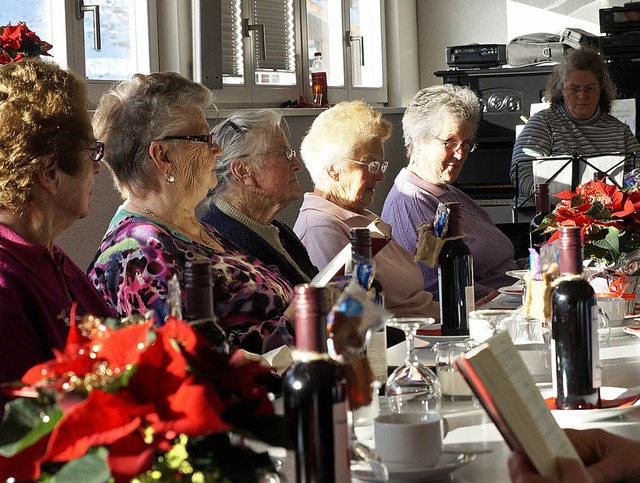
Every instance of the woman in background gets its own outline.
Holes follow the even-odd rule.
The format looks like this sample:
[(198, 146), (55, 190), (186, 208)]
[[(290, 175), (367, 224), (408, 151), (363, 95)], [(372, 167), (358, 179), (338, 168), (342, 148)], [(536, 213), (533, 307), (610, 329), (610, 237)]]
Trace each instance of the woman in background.
[(214, 128), (213, 134), (224, 153), (216, 164), (217, 186), (210, 191), (207, 211), (201, 220), (215, 228), (222, 235), (267, 264), (275, 265), (292, 286), (310, 282), (317, 272), (304, 246), (289, 226), (275, 219), (280, 211), (303, 195), (296, 176), (302, 167), (281, 126), (282, 117), (279, 112), (271, 110), (239, 111)]
[[(511, 180), (516, 186), (516, 168), (518, 185), (518, 202), (522, 203), (531, 198), (534, 187), (532, 162), (522, 162), (533, 159), (531, 153), (538, 153), (539, 157), (550, 156), (571, 156), (576, 148), (581, 156), (604, 155), (617, 152), (640, 152), (640, 145), (628, 126), (609, 114), (612, 102), (616, 97), (616, 88), (605, 64), (598, 51), (584, 47), (579, 49), (570, 49), (566, 51), (560, 64), (555, 67), (549, 78), (545, 92), (545, 101), (551, 104), (549, 108), (534, 114), (525, 125), (514, 146), (510, 171)], [(634, 168), (632, 157), (625, 167), (625, 172)]]
[(252, 352), (261, 353), (286, 343), (293, 344), (293, 331), (285, 312), (293, 297), (292, 287), (275, 268), (266, 265), (221, 236), (213, 228), (198, 221), (195, 210), (197, 205), (217, 183), (216, 164), (222, 152), (209, 129), (204, 113), (212, 106), (212, 93), (203, 86), (174, 73), (165, 72), (148, 75), (135, 75), (132, 80), (123, 81), (104, 94), (94, 116), (94, 129), (105, 143), (105, 157), (125, 201), (113, 218), (88, 273), (89, 277), (108, 303), (122, 316), (154, 310), (160, 320), (164, 320), (168, 280), (176, 274), (182, 286), (185, 262), (195, 259), (208, 259), (212, 261), (215, 312), (233, 345), (239, 345)]
[[(68, 333), (70, 309), (73, 303), (77, 303), (77, 315), (90, 314), (100, 317), (113, 316), (111, 312), (80, 269), (55, 243), (56, 238), (77, 220), (88, 215), (92, 187), (105, 146), (94, 138), (88, 111), (85, 82), (73, 74), (59, 68), (56, 64), (35, 59), (25, 59), (17, 63), (10, 63), (0, 67), (0, 383), (19, 380), (29, 368), (54, 357), (53, 350), (64, 350)], [(0, 394), (0, 420), (4, 409), (4, 399)]]
[[(512, 243), (495, 225), (485, 210), (452, 184), (458, 178), (468, 155), (476, 146), (474, 139), (480, 114), (478, 99), (473, 91), (467, 88), (448, 84), (426, 88), (418, 92), (409, 103), (402, 120), (409, 165), (400, 171), (385, 201), (382, 213), (382, 219), (393, 226), (393, 234), (400, 244), (414, 254), (418, 238), (418, 226), (424, 222), (432, 224), (439, 203), (461, 202), (464, 240), (471, 250), (474, 262), (474, 287), (476, 300), (481, 303), (484, 297), (491, 298), (497, 294), (496, 289), (512, 284), (514, 279), (505, 275), (505, 271), (517, 269)], [(420, 263), (427, 290), (439, 297), (437, 268), (432, 268)]]
[[(320, 114), (313, 123), (301, 145), (301, 155), (314, 183), (314, 191), (305, 195), (294, 230), (308, 250), (312, 262), (319, 267), (323, 267), (337, 255), (350, 241), (350, 229), (356, 227), (366, 227), (380, 218), (366, 208), (373, 202), (376, 185), (383, 180), (388, 164), (384, 159), (384, 143), (391, 135), (392, 125), (363, 101), (342, 102)], [(386, 308), (397, 316), (424, 316), (439, 319), (439, 307), (425, 287), (421, 273), (411, 254), (392, 239), (373, 257), (376, 263), (376, 276), (384, 288)]]

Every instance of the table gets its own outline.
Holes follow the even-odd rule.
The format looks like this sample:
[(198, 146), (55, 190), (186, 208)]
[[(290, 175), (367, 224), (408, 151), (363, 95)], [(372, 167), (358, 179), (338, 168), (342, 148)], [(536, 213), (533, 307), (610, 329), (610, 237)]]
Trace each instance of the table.
[[(441, 412), (449, 423), (449, 432), (444, 440), (445, 448), (463, 451), (480, 451), (475, 460), (453, 473), (449, 481), (470, 483), (509, 482), (507, 461), (510, 451), (500, 434), (481, 407), (475, 407), (470, 401), (456, 401), (444, 400)], [(609, 342), (600, 348), (600, 355), (603, 365), (603, 386), (637, 388), (640, 392), (640, 339), (624, 334), (609, 338)], [(574, 422), (567, 424), (560, 421), (561, 426), (579, 429), (600, 428), (619, 435), (640, 440), (640, 406), (619, 418), (593, 422)], [(388, 348), (388, 365), (399, 365), (403, 363), (406, 350), (404, 343)], [(434, 365), (434, 357), (430, 348), (418, 342), (416, 352), (420, 361), (429, 365)]]

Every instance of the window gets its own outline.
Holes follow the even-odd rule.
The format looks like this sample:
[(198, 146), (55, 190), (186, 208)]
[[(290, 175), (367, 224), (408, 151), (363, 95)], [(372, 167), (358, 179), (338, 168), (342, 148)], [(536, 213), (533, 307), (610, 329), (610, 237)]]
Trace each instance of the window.
[[(315, 52), (322, 52), (327, 68), (329, 90), (328, 96), (331, 103), (346, 99), (361, 98), (371, 102), (383, 103), (387, 101), (383, 31), (384, 21), (382, 0), (222, 0), (222, 36), (223, 90), (217, 94), (218, 103), (270, 103), (296, 99), (303, 93), (310, 99), (310, 80), (309, 71)], [(296, 57), (296, 52), (305, 53)]]
[(151, 36), (151, 26), (155, 24), (155, 0), (94, 0), (85, 2), (81, 0), (23, 0), (19, 2), (8, 2), (0, 13), (0, 24), (15, 23), (22, 20), (43, 39), (54, 45), (51, 51), (54, 60), (64, 68), (68, 68), (87, 79), (91, 101), (95, 104), (102, 92), (111, 85), (112, 81), (129, 78), (136, 72), (148, 73), (157, 69), (157, 55), (152, 47), (157, 43)]

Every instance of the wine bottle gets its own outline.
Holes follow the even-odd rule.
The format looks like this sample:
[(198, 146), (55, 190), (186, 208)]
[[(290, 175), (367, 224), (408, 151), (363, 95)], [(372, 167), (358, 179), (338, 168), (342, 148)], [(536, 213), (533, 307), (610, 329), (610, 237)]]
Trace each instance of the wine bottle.
[[(347, 272), (355, 273), (360, 284), (370, 295), (378, 305), (384, 306), (384, 293), (382, 285), (375, 277), (375, 263), (372, 258), (372, 242), (369, 228), (350, 228), (350, 240), (352, 248), (351, 267)], [(370, 364), (376, 380), (385, 385), (387, 378), (387, 329), (385, 324), (381, 329), (372, 331), (368, 339), (366, 349)]]
[(538, 230), (545, 216), (547, 216), (550, 212), (549, 189), (549, 185), (545, 183), (541, 183), (535, 185), (535, 194), (536, 214), (531, 220), (529, 229), (530, 237), (530, 248), (538, 248), (546, 243), (549, 239), (549, 235), (544, 233), (540, 230)]
[(599, 407), (599, 388), (601, 384), (601, 366), (599, 358), (598, 319), (596, 300), (593, 289), (582, 275), (582, 243), (580, 227), (561, 227), (559, 243), (560, 253), (560, 273), (568, 277), (557, 285), (552, 296), (552, 378), (556, 396), (556, 407), (563, 409), (590, 409)]
[(207, 260), (192, 260), (186, 262), (183, 276), (185, 284), (185, 309), (184, 318), (192, 327), (203, 335), (208, 341), (212, 343), (216, 351), (222, 353), (228, 353), (229, 347), (224, 330), (219, 326), (214, 312), (213, 289), (211, 263)]
[(298, 284), (295, 288), (295, 313), (296, 349), (293, 354), (294, 362), (285, 375), (283, 383), (283, 392), (285, 419), (295, 443), (296, 481), (300, 483), (321, 482), (350, 482), (350, 469), (347, 388), (347, 382), (341, 365), (327, 355), (326, 317), (329, 309), (328, 296), (325, 288)]
[(442, 336), (469, 335), (468, 321), (469, 313), (475, 309), (473, 266), (473, 260), (470, 250), (463, 240), (462, 223), (462, 209), (459, 202), (445, 203), (449, 210), (448, 228), (446, 234), (447, 240), (444, 244), (438, 257), (438, 280)]

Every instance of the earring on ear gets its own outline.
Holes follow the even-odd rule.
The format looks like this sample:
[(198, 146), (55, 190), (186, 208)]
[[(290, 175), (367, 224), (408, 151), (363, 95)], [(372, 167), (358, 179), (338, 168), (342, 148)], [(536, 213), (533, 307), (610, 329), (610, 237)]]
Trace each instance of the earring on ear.
[(171, 184), (175, 182), (175, 178), (174, 175), (170, 174), (166, 174), (165, 177), (165, 181), (167, 184)]

